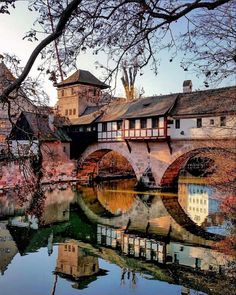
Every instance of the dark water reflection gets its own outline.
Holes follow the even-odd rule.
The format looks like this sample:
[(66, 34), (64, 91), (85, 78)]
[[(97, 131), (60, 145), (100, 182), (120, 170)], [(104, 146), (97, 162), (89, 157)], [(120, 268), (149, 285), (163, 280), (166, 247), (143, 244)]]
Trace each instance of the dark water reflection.
[(222, 294), (222, 290), (231, 294), (235, 294), (234, 282), (235, 278), (235, 220), (234, 213), (230, 207), (232, 196), (207, 185), (201, 180), (180, 178), (178, 195), (149, 192), (134, 192), (134, 180), (114, 182), (100, 185), (95, 188), (81, 188), (77, 190), (71, 185), (52, 186), (44, 187), (45, 196), (38, 207), (32, 209), (31, 196), (21, 196), (13, 192), (0, 196), (0, 286), (1, 294), (7, 295), (22, 294), (28, 295), (49, 294), (138, 294)]

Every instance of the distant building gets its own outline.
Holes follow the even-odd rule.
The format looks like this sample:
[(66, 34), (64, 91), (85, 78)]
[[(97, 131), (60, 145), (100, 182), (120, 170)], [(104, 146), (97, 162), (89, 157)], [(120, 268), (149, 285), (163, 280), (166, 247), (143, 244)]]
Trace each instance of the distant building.
[(29, 112), (22, 112), (16, 123), (17, 124), (13, 127), (9, 136), (10, 144), (12, 153), (16, 156), (28, 156), (37, 155), (39, 151), (39, 147), (41, 147), (41, 152), (47, 157), (52, 159), (59, 156), (60, 160), (70, 155), (70, 151), (69, 144), (71, 140), (65, 132), (59, 127), (63, 124), (66, 125), (66, 121), (62, 118), (49, 114), (49, 115), (33, 113)]
[(207, 186), (206, 185), (194, 184), (179, 183), (179, 192), (178, 196), (179, 202), (183, 209), (196, 224), (201, 225), (205, 220), (209, 214), (209, 198), (211, 193), (211, 189)]

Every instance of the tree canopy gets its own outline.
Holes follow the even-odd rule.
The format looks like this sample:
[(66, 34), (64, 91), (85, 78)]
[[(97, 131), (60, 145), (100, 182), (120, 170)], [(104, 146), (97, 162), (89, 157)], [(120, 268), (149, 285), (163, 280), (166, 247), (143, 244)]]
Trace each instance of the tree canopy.
[[(170, 0), (76, 0), (69, 1), (52, 0), (30, 0), (28, 9), (38, 11), (37, 29), (32, 29), (24, 36), (31, 41), (38, 40), (39, 26), (45, 37), (36, 47), (19, 77), (0, 94), (0, 101), (5, 101), (11, 92), (20, 86), (26, 77), (39, 54), (47, 62), (39, 70), (54, 74), (57, 80), (60, 72), (63, 79), (63, 71), (67, 72), (75, 65), (78, 55), (87, 50), (92, 50), (94, 54), (105, 52), (111, 62), (110, 75), (118, 70), (123, 60), (138, 61), (139, 69), (151, 63), (153, 71), (157, 72), (158, 60), (158, 53), (163, 50), (170, 50), (170, 63), (178, 50), (183, 50), (190, 55), (190, 59), (184, 59), (182, 65), (186, 71), (190, 66), (196, 66), (207, 78), (216, 79), (223, 79), (231, 76), (235, 68), (235, 45), (236, 25), (235, 16), (236, 4), (234, 0), (188, 0), (184, 1)], [(10, 14), (10, 8), (14, 8), (15, 0), (0, 2), (0, 13)], [(181, 21), (181, 33), (176, 27)]]

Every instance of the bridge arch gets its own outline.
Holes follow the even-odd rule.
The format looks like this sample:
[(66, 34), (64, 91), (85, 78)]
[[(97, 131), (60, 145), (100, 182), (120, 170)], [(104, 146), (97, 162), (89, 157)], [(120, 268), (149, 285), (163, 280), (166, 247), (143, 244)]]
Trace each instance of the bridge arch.
[[(204, 147), (202, 148), (198, 148), (186, 150), (184, 153), (176, 153), (173, 157), (172, 161), (164, 172), (160, 183), (162, 188), (168, 188), (173, 187), (176, 191), (178, 180), (179, 174), (182, 169), (186, 167), (186, 165), (190, 159), (192, 159), (197, 156), (204, 158), (204, 157), (210, 159), (208, 160), (213, 160), (214, 163), (217, 158), (219, 159), (224, 157), (227, 155), (229, 156), (233, 154), (228, 150), (225, 150), (221, 148), (211, 147)], [(217, 166), (217, 162), (213, 164)]]
[[(114, 151), (125, 157), (132, 167), (138, 180), (145, 178), (147, 171), (151, 171), (156, 186), (165, 187), (169, 187), (176, 182), (181, 168), (183, 168), (186, 163), (190, 158), (202, 153), (206, 153), (210, 154), (211, 151), (216, 150), (220, 150), (218, 142), (208, 141), (197, 141), (185, 140), (183, 141), (174, 141), (170, 143), (166, 142), (150, 142), (148, 143), (143, 141), (115, 142), (105, 142), (93, 144), (87, 147), (80, 157), (79, 162), (79, 178), (81, 179), (86, 178), (88, 174), (96, 172), (97, 163), (104, 155), (110, 151)], [(228, 151), (233, 150), (234, 145), (230, 141), (230, 145), (227, 148)]]
[(95, 175), (97, 172), (97, 165), (102, 158), (108, 153), (112, 151), (116, 152), (125, 158), (132, 168), (134, 172), (137, 179), (139, 179), (141, 175), (136, 160), (129, 152), (124, 144), (115, 144), (115, 145), (104, 143), (105, 144), (94, 145), (90, 145), (82, 154), (79, 160), (78, 165), (78, 178), (81, 179), (85, 179), (91, 175)]

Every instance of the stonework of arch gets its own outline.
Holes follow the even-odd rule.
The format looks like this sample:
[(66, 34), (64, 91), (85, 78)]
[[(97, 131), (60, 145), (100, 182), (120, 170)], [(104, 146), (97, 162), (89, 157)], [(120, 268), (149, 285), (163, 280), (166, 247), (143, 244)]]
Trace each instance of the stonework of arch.
[(214, 160), (216, 154), (217, 154), (219, 158), (223, 153), (224, 157), (226, 154), (230, 155), (231, 151), (226, 149), (225, 151), (224, 149), (217, 147), (212, 146), (208, 146), (206, 147), (202, 147), (191, 149), (188, 152), (186, 149), (185, 153), (178, 155), (178, 154), (173, 157), (173, 160), (168, 167), (164, 172), (161, 181), (161, 187), (167, 188), (169, 187), (176, 188), (177, 190), (177, 185), (179, 173), (186, 165), (189, 159), (190, 159), (196, 156), (205, 157)]
[[(97, 163), (104, 155), (110, 151), (115, 151), (125, 157), (132, 167), (138, 180), (143, 176), (148, 167), (151, 169), (154, 178), (156, 186), (169, 186), (175, 179), (178, 175), (179, 171), (190, 157), (199, 153), (204, 149), (208, 150), (214, 148), (219, 148), (219, 143), (211, 140), (200, 140), (196, 141), (190, 140), (182, 140), (180, 141), (174, 141), (170, 143), (164, 142), (145, 142), (131, 141), (127, 144), (125, 141), (117, 142), (106, 142), (93, 144), (87, 147), (79, 159), (80, 167), (79, 177), (85, 177), (90, 173), (96, 172)], [(234, 147), (234, 143), (233, 139), (227, 147), (227, 148)]]
[(123, 142), (119, 142), (121, 143), (105, 143), (93, 144), (91, 145), (84, 151), (79, 160), (79, 166), (80, 170), (79, 173), (79, 177), (88, 175), (89, 174), (96, 174), (97, 165), (100, 160), (109, 152), (114, 151), (118, 153), (124, 157), (130, 164), (133, 169), (137, 179), (141, 178), (140, 172), (137, 166), (135, 158), (130, 154), (128, 149), (125, 143)]

